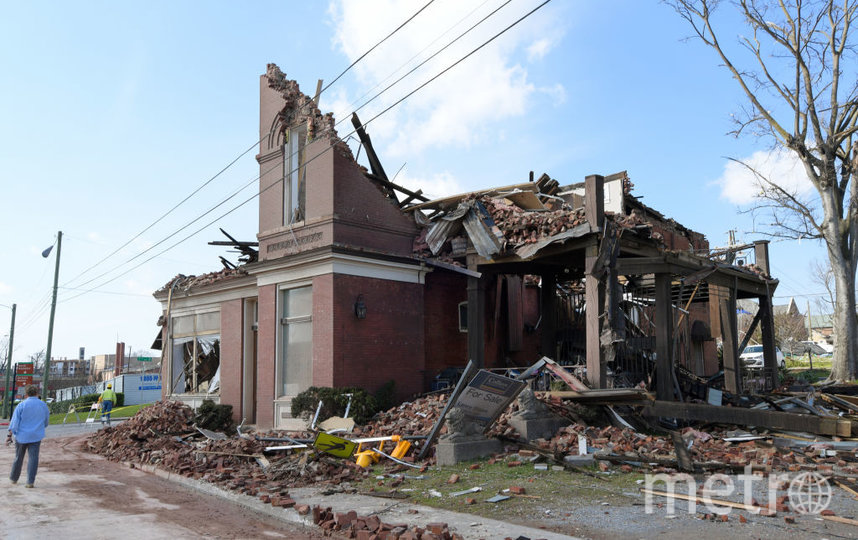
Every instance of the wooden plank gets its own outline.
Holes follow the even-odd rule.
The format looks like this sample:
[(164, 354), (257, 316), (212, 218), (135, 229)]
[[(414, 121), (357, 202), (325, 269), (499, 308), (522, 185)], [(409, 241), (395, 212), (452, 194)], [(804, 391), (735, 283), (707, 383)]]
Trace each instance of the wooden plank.
[(509, 200), (510, 202), (519, 207), (526, 210), (547, 210), (543, 203), (539, 199), (535, 193), (531, 191), (520, 191), (504, 195), (504, 198)]
[(764, 364), (764, 375), (766, 379), (766, 390), (772, 390), (778, 386), (778, 366), (776, 354), (774, 322), (772, 300), (770, 294), (759, 297), (759, 311), (763, 350)]
[(754, 426), (780, 430), (804, 432), (832, 436), (836, 435), (838, 418), (832, 417), (823, 417), (785, 412), (760, 410), (737, 407), (721, 407), (704, 404), (688, 403), (681, 403), (657, 400), (644, 406), (641, 413), (646, 416), (674, 418), (735, 425)]
[(468, 354), (471, 361), (473, 361), (478, 369), (484, 367), (485, 351), (485, 279), (478, 278), (469, 276), (467, 288), (468, 302), (467, 307), (468, 345)]
[(736, 326), (735, 291), (727, 290), (730, 298), (721, 300), (719, 307), (719, 312), (721, 325), (722, 341), (722, 353), (725, 382), (725, 388), (729, 393), (737, 394), (741, 392), (741, 368), (737, 353)]
[(587, 380), (593, 388), (607, 388), (607, 372), (600, 340), (601, 330), (601, 309), (604, 304), (605, 290), (604, 282), (590, 272), (599, 254), (599, 245), (594, 243), (586, 248), (585, 268), (588, 270), (585, 274), (585, 296), (586, 310), (585, 314), (586, 350)]
[(556, 333), (557, 323), (556, 319), (557, 315), (557, 299), (556, 286), (557, 280), (555, 274), (550, 272), (541, 274), (542, 284), (540, 291), (541, 302), (540, 343), (540, 348), (543, 356), (556, 357), (557, 338)]
[(585, 200), (584, 205), (586, 218), (591, 227), (591, 230), (597, 230), (602, 227), (604, 220), (604, 177), (597, 175), (590, 175), (585, 178)]
[(359, 118), (356, 113), (352, 113), (352, 123), (355, 128), (357, 134), (366, 151), (367, 158), (370, 164), (371, 169), (374, 174), (385, 181), (390, 181), (389, 180), (373, 147), (370, 137), (366, 132)]
[(857, 520), (836, 516), (820, 515), (821, 518), (825, 520), (856, 526), (858, 526), (858, 520)]
[(768, 510), (766, 508), (720, 499), (691, 496), (680, 493), (663, 492), (646, 488), (639, 488), (642, 493), (661, 496), (668, 498), (675, 498), (694, 502), (697, 504), (710, 504), (740, 509), (748, 511), (757, 514)]
[(655, 396), (643, 390), (637, 391), (630, 389), (605, 389), (601, 390), (590, 390), (581, 392), (577, 391), (554, 391), (541, 393), (547, 397), (559, 398), (592, 405), (603, 404), (607, 405), (643, 402), (648, 402), (654, 400)]
[(655, 297), (656, 311), (655, 315), (656, 337), (656, 393), (659, 400), (674, 400), (673, 373), (673, 346), (672, 337), (674, 324), (671, 297), (671, 274), (660, 273), (655, 275)]
[(827, 402), (838, 406), (845, 409), (849, 410), (853, 412), (858, 412), (858, 405), (852, 403), (843, 399), (839, 396), (822, 393), (819, 394), (820, 398)]
[(567, 384), (574, 391), (591, 391), (583, 382), (555, 362), (549, 358), (545, 357), (541, 359), (544, 363), (544, 368), (550, 371)]
[(445, 209), (450, 207), (454, 207), (463, 199), (472, 194), (478, 196), (487, 195), (492, 196), (515, 190), (527, 190), (535, 192), (538, 191), (538, 187), (535, 183), (527, 182), (528, 183), (517, 184), (501, 187), (493, 188), (486, 190), (463, 193), (429, 201), (403, 209), (403, 211), (409, 211), (427, 208), (436, 208)]

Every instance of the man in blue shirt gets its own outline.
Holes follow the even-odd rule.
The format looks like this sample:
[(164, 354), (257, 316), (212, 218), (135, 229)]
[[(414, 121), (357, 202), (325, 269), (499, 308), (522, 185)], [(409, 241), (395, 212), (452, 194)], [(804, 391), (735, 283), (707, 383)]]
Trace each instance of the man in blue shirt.
[(25, 454), (28, 454), (27, 477), (26, 488), (33, 488), (38, 467), (40, 443), (44, 437), (50, 414), (48, 406), (38, 398), (38, 387), (31, 385), (26, 388), (27, 398), (16, 407), (9, 425), (9, 431), (7, 439), (7, 445), (11, 444), (12, 434), (15, 438), (16, 453), (10, 476), (11, 483), (16, 485), (21, 473)]

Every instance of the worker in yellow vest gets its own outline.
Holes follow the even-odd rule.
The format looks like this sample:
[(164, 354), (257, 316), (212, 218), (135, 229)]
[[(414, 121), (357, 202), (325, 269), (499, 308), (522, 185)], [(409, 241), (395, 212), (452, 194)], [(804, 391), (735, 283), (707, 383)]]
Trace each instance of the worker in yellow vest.
[(108, 384), (106, 390), (101, 395), (98, 400), (101, 405), (102, 412), (101, 417), (101, 424), (110, 426), (110, 417), (111, 411), (117, 399), (116, 393), (112, 389), (112, 384)]

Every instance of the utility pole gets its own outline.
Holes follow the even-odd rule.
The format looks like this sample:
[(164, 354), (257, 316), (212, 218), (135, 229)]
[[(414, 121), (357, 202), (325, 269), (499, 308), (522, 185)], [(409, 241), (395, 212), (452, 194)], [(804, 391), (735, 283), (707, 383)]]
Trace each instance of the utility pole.
[(12, 395), (10, 395), (10, 388), (11, 362), (13, 350), (14, 331), (15, 327), (16, 304), (12, 304), (11, 328), (9, 338), (7, 360), (5, 368), (5, 380), (3, 402), (2, 410), (0, 416), (7, 418), (11, 418), (11, 409)]
[[(807, 302), (807, 308), (808, 330), (808, 341), (812, 342), (812, 324), (811, 319), (810, 304), (808, 299)], [(813, 371), (812, 357), (812, 353), (810, 345), (808, 345), (808, 351), (809, 369)]]
[[(58, 275), (59, 271), (61, 251), (62, 231), (58, 231), (57, 246), (57, 251), (54, 276), (51, 309), (49, 323), (48, 337), (45, 363), (43, 379), (42, 400), (46, 401), (48, 394), (48, 385), (51, 357), (52, 341), (57, 295)], [(50, 248), (43, 253), (44, 258), (48, 256), (50, 252)]]

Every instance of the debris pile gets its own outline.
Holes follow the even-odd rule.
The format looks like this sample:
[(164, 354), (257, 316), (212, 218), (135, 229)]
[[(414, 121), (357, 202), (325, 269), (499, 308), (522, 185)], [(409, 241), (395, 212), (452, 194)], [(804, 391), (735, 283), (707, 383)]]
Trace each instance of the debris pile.
[(383, 436), (394, 434), (405, 436), (426, 435), (439, 418), (447, 400), (447, 394), (438, 394), (419, 398), (379, 413), (366, 426), (355, 426), (352, 434), (353, 438)]
[(113, 428), (102, 429), (86, 440), (88, 449), (111, 460), (156, 466), (164, 470), (207, 481), (227, 489), (255, 496), (261, 493), (271, 493), (284, 497), (284, 487), (297, 487), (316, 484), (339, 484), (367, 474), (351, 460), (340, 460), (308, 454), (285, 454), (267, 458), (263, 454), (265, 443), (251, 438), (238, 438), (208, 439), (193, 426), (194, 412), (187, 405), (167, 401), (156, 403), (141, 410), (137, 415)]
[(453, 540), (462, 539), (461, 535), (450, 532), (447, 523), (430, 523), (423, 527), (413, 526), (403, 523), (385, 523), (375, 514), (364, 516), (358, 515), (356, 511), (342, 512), (333, 512), (331, 507), (323, 508), (315, 505), (312, 509), (314, 523), (318, 525), (325, 531), (336, 531), (350, 538), (366, 539), (373, 538), (384, 539), (391, 538), (396, 539), (427, 540)]
[(528, 211), (504, 199), (497, 198), (481, 197), (481, 201), (497, 226), (512, 245), (537, 242), (544, 237), (559, 234), (586, 222), (583, 209), (572, 210), (568, 207), (552, 211)]

